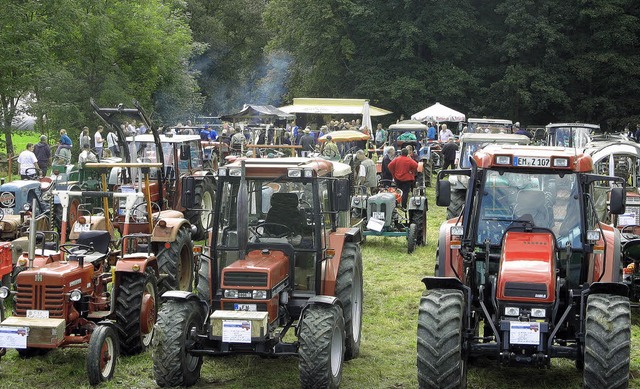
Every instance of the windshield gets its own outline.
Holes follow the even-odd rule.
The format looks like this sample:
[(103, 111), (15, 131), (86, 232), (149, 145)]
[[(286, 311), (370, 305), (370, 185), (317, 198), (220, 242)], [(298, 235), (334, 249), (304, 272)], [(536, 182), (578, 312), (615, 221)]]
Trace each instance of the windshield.
[(490, 170), (485, 173), (484, 189), (476, 201), (480, 201), (478, 230), (476, 236), (478, 244), (482, 244), (488, 240), (492, 245), (500, 245), (505, 231), (511, 226), (517, 225), (522, 226), (526, 223), (535, 227), (549, 228), (554, 232), (559, 247), (565, 247), (569, 242), (575, 250), (582, 247), (581, 238), (580, 197), (575, 174), (567, 174), (563, 175), (517, 172), (510, 172), (502, 173)]
[(591, 134), (592, 130), (590, 128), (582, 127), (553, 127), (549, 129), (550, 142), (549, 144), (553, 146), (568, 147), (583, 148), (591, 139)]
[(470, 122), (467, 124), (467, 128), (465, 132), (470, 133), (512, 133), (512, 123), (482, 122)]

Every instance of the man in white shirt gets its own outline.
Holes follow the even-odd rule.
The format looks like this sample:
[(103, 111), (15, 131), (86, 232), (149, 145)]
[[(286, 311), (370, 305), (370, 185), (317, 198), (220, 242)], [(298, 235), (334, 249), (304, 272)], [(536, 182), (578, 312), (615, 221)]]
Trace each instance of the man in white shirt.
[(107, 146), (111, 152), (112, 157), (119, 157), (120, 152), (118, 143), (117, 136), (114, 131), (109, 131), (107, 135)]
[(95, 147), (98, 158), (102, 158), (103, 143), (103, 139), (102, 135), (103, 127), (99, 126), (94, 136), (94, 139)]
[(442, 124), (441, 129), (439, 133), (440, 142), (442, 143), (446, 143), (449, 139), (449, 138), (454, 136), (454, 135), (450, 129), (448, 129), (446, 124)]
[(78, 161), (79, 164), (82, 165), (85, 163), (90, 162), (96, 162), (98, 161), (96, 155), (91, 152), (90, 147), (89, 145), (85, 144), (83, 147), (83, 151), (79, 154)]
[(42, 173), (37, 163), (38, 162), (37, 158), (33, 152), (34, 147), (34, 143), (28, 143), (25, 150), (20, 153), (17, 160), (19, 164), (19, 172), (22, 179), (28, 179), (37, 173)]

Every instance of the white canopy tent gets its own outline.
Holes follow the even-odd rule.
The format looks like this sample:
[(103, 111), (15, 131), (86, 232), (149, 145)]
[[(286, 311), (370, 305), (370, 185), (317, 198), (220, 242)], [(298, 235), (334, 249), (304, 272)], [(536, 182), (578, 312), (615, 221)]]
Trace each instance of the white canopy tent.
[(439, 122), (461, 122), (465, 120), (466, 116), (462, 113), (436, 102), (435, 104), (419, 112), (412, 115), (410, 119), (415, 120), (422, 122), (428, 121)]
[[(365, 102), (368, 106), (368, 100), (364, 99), (344, 99), (322, 98), (293, 98), (293, 104), (281, 107), (279, 109), (288, 113), (316, 114), (335, 115), (363, 115), (365, 110)], [(370, 116), (381, 116), (393, 113), (384, 109), (369, 105), (369, 112)]]

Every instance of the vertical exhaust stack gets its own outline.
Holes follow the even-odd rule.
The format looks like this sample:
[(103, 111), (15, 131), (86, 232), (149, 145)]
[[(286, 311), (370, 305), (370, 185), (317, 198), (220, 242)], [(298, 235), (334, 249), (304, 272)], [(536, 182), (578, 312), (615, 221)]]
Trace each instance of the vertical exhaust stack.
[(239, 254), (239, 259), (244, 261), (246, 252), (248, 236), (248, 192), (246, 178), (246, 172), (245, 161), (241, 161), (241, 175), (238, 193), (236, 210), (237, 212), (237, 230)]
[(35, 257), (36, 237), (36, 220), (34, 211), (36, 206), (36, 199), (34, 198), (31, 205), (32, 216), (31, 217), (29, 227), (29, 234), (28, 257), (28, 267), (31, 268), (33, 267), (33, 262)]

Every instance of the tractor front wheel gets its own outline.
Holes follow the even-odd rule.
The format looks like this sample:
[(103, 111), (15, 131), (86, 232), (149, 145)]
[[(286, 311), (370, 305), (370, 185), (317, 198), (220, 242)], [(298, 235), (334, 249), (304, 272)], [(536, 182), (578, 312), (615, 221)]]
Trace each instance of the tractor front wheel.
[(436, 289), (421, 298), (419, 309), (417, 336), (417, 356), (418, 380), (420, 388), (466, 388), (466, 360), (462, 351), (462, 341), (464, 306), (464, 297), (460, 290)]
[(92, 386), (111, 379), (115, 371), (118, 354), (118, 340), (115, 330), (109, 326), (99, 325), (91, 335), (86, 358), (86, 364), (89, 381)]
[(157, 384), (162, 387), (185, 386), (190, 386), (195, 384), (199, 378), (203, 360), (202, 356), (190, 354), (186, 347), (191, 343), (190, 334), (193, 327), (200, 331), (203, 321), (202, 310), (196, 301), (178, 301), (170, 300), (165, 303), (159, 313), (156, 325), (156, 332), (153, 342), (153, 368), (154, 378)]
[(189, 210), (185, 211), (185, 216), (191, 224), (195, 225), (197, 229), (196, 233), (192, 237), (194, 241), (202, 240), (207, 237), (208, 228), (211, 226), (213, 207), (214, 209), (215, 190), (214, 184), (209, 180), (205, 179), (205, 180), (197, 184), (194, 191), (194, 202), (198, 208), (197, 210)]
[(462, 189), (451, 189), (451, 195), (450, 204), (447, 208), (447, 213), (446, 218), (448, 219), (457, 218), (462, 211), (466, 198), (466, 190)]
[(411, 223), (409, 226), (407, 234), (407, 250), (408, 254), (410, 254), (414, 252), (416, 246), (417, 236), (417, 226), (415, 223)]
[(302, 388), (338, 388), (342, 377), (342, 369), (345, 346), (345, 327), (342, 310), (338, 305), (329, 305), (310, 305), (306, 308), (299, 333), (299, 369)]
[(202, 254), (200, 257), (198, 275), (198, 279), (197, 288), (198, 296), (203, 300), (209, 302), (211, 298), (210, 286), (210, 282), (211, 278), (209, 273), (210, 269), (211, 258), (206, 255)]
[(590, 294), (587, 300), (585, 327), (584, 360), (584, 371), (583, 376), (584, 388), (627, 388), (629, 379), (631, 334), (631, 319), (629, 299), (626, 297), (607, 294)]
[(362, 320), (363, 288), (363, 272), (362, 257), (359, 245), (352, 243), (345, 243), (343, 249), (336, 282), (336, 296), (342, 301), (346, 335), (346, 341), (345, 360), (356, 358), (359, 354), (361, 340)]
[(152, 269), (148, 268), (144, 274), (134, 273), (122, 273), (119, 278), (119, 284), (117, 290), (115, 314), (116, 312), (116, 321), (122, 354), (131, 355), (139, 353), (147, 349), (151, 344), (154, 332), (158, 306), (158, 300), (156, 278)]
[(185, 227), (181, 227), (176, 236), (175, 241), (171, 242), (167, 248), (165, 243), (157, 255), (158, 266), (160, 274), (167, 274), (167, 277), (163, 278), (159, 283), (159, 294), (161, 295), (165, 292), (171, 290), (178, 290), (191, 291), (193, 282), (194, 268), (193, 243), (191, 239), (189, 229)]

